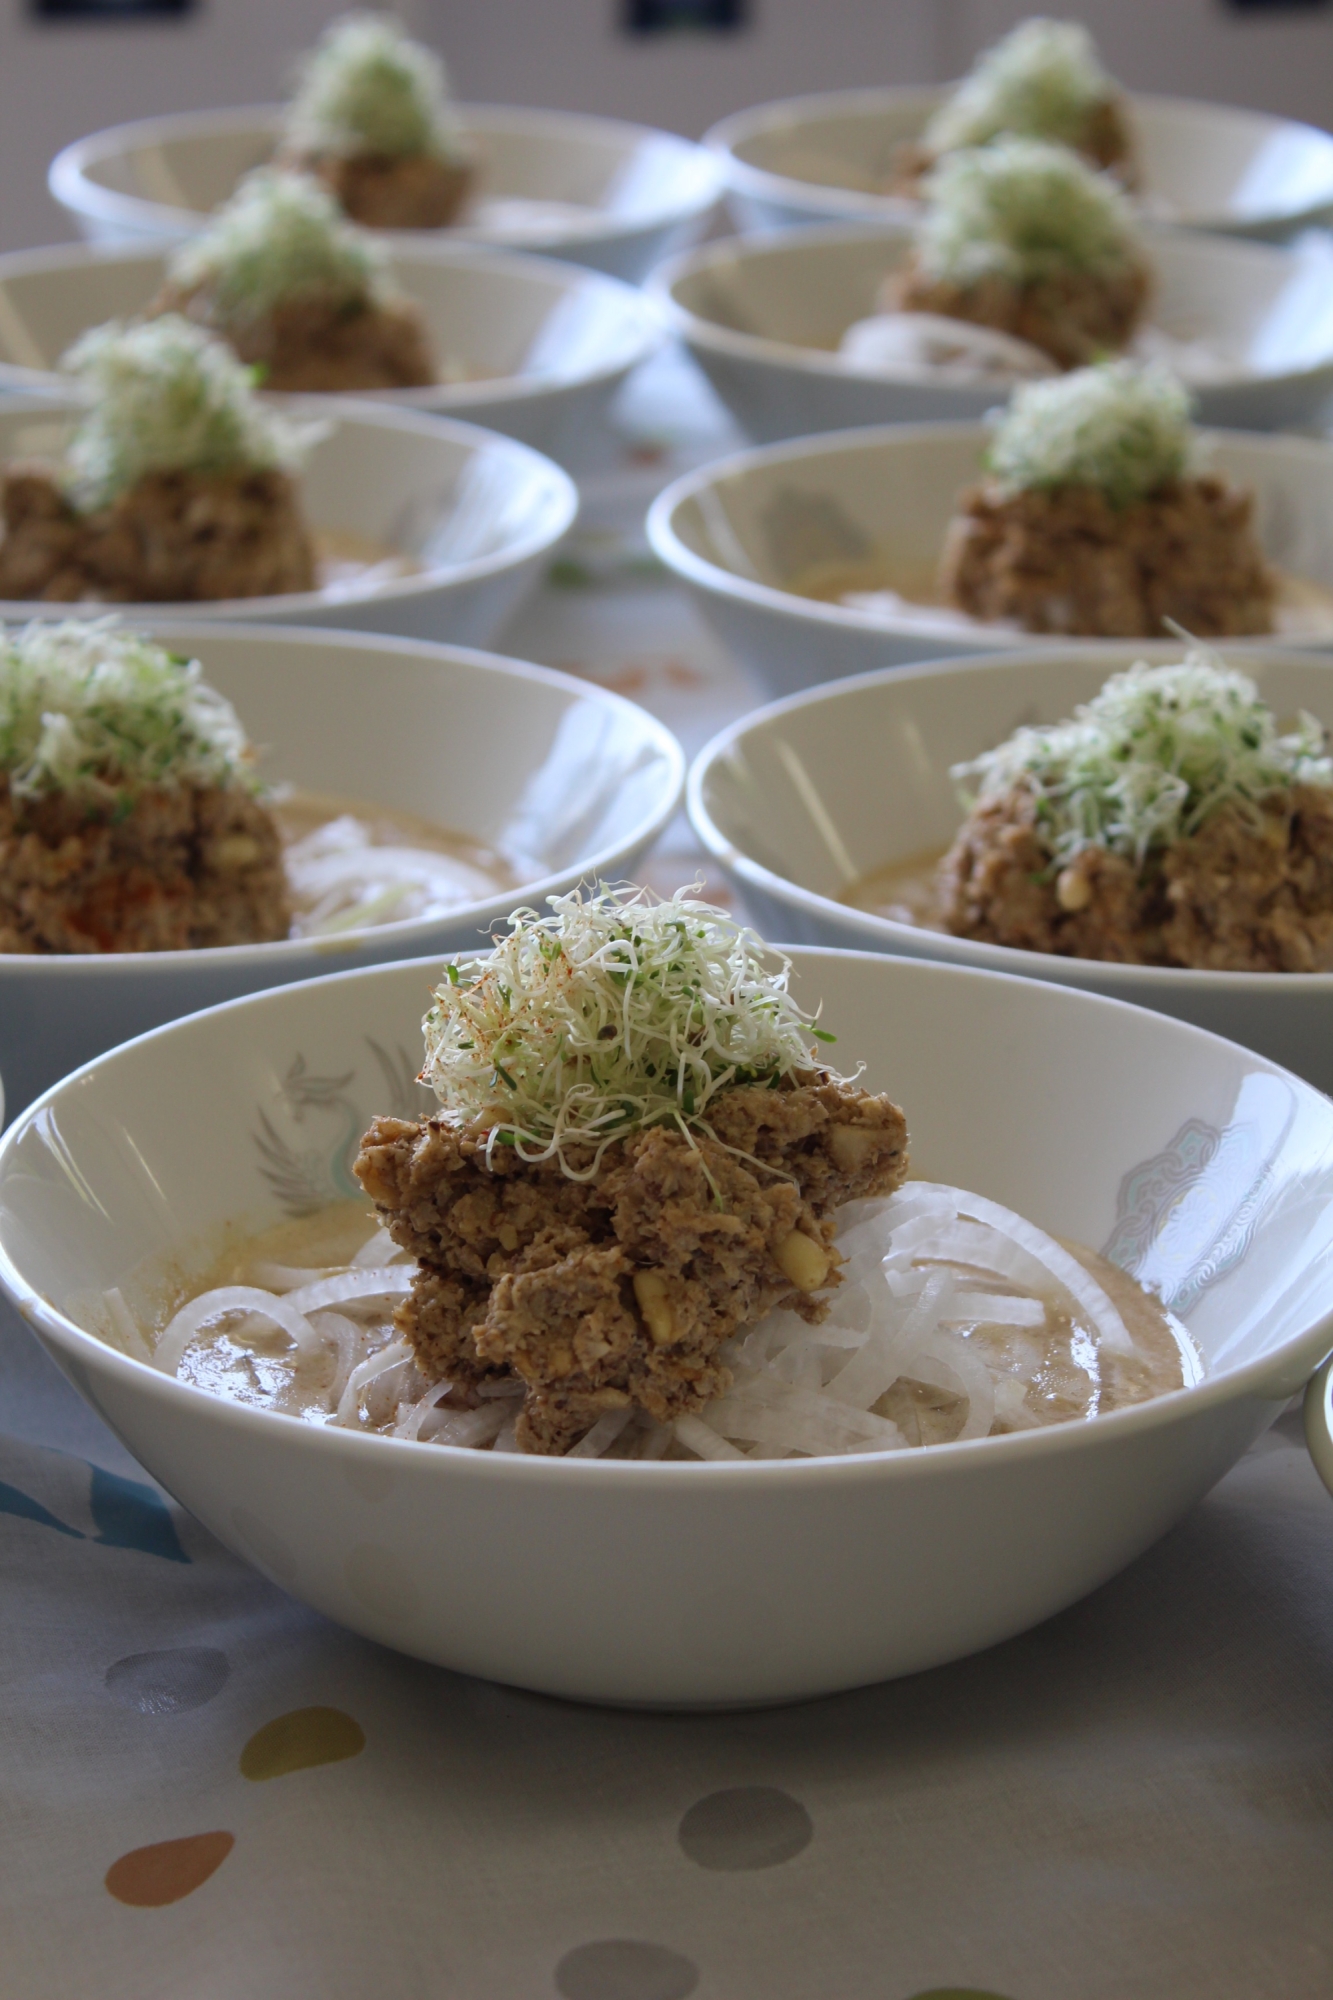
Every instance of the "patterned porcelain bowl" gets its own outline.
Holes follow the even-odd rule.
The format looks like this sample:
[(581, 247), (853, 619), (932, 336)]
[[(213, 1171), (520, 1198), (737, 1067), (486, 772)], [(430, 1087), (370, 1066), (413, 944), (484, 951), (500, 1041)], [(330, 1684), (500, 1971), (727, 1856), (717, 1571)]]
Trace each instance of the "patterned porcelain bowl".
[(1164, 1017), (1050, 985), (875, 955), (811, 951), (796, 957), (801, 998), (820, 1001), (843, 1054), (907, 1107), (915, 1172), (984, 1191), (1057, 1234), (1100, 1246), (1161, 1291), (1187, 1323), (1207, 1364), (1200, 1384), (1090, 1421), (873, 1457), (697, 1463), (502, 1456), (332, 1429), (224, 1401), (140, 1363), (85, 1330), (107, 1286), (135, 1301), (145, 1259), (202, 1267), (225, 1224), (274, 1224), (310, 1191), (272, 1172), (275, 1143), (336, 1192), (353, 1139), (373, 1112), (400, 1107), (383, 1058), (411, 1076), (431, 961), (364, 971), (253, 996), (158, 1030), (66, 1080), (14, 1124), (0, 1144), (0, 1283), (68, 1375), (155, 1476), (218, 1537), (303, 1601), (374, 1639), (453, 1669), (581, 1699), (676, 1706), (781, 1702), (915, 1671), (1010, 1637), (1096, 1587), (1155, 1540), (1225, 1472), (1301, 1386), (1333, 1340), (1333, 1104), (1263, 1059)]
[[(889, 425), (804, 439), (730, 456), (682, 476), (659, 495), (648, 514), (647, 533), (655, 554), (689, 587), (701, 612), (723, 641), (777, 695), (878, 668), (999, 649), (1027, 652), (1038, 642), (1029, 633), (940, 615), (934, 596), (936, 570), (958, 493), (979, 479), (988, 432), (979, 424)], [(1286, 578), (1277, 638), (1271, 642), (1319, 652), (1333, 651), (1333, 447), (1321, 440), (1216, 431), (1199, 438), (1208, 465), (1255, 493), (1255, 527), (1266, 556)], [(1097, 650), (1100, 640), (1049, 640), (1067, 654)]]
[[(364, 392), (362, 400), (457, 417), (501, 432), (559, 459), (578, 448), (630, 370), (654, 350), (662, 336), (659, 315), (641, 292), (601, 275), (550, 260), (520, 257), (464, 244), (441, 245), (395, 243), (388, 265), (394, 286), (421, 308), (444, 379), (428, 388)], [(0, 389), (27, 394), (61, 394), (67, 383), (55, 370), (61, 354), (88, 328), (139, 314), (163, 284), (168, 252), (151, 244), (121, 248), (65, 245), (0, 255)]]
[[(549, 254), (636, 283), (654, 263), (698, 237), (719, 197), (721, 165), (708, 150), (673, 134), (611, 119), (520, 108), (471, 105), (457, 107), (461, 124), (478, 152), (479, 176), (474, 198), (448, 238)], [(176, 241), (198, 229), (205, 215), (226, 200), (243, 174), (271, 158), (280, 128), (281, 107), (263, 106), (173, 115), (112, 127), (75, 142), (55, 157), (48, 174), (51, 193), (90, 241)], [(446, 232), (401, 232), (402, 237), (440, 239)]]
[[(862, 425), (981, 418), (1009, 391), (1006, 380), (955, 380), (852, 359), (838, 350), (849, 328), (873, 314), (883, 281), (905, 261), (912, 235), (905, 225), (844, 224), (713, 242), (671, 260), (653, 273), (649, 286), (677, 333), (738, 422), (760, 443)], [(1296, 250), (1157, 229), (1146, 234), (1155, 280), (1144, 350), (1190, 373), (1200, 423), (1264, 431), (1316, 424), (1333, 394), (1333, 258), (1323, 237), (1311, 235)]]
[[(487, 645), (540, 580), (544, 566), (578, 515), (575, 483), (558, 466), (519, 443), (453, 420), (365, 401), (321, 398), (321, 433), (297, 475), (302, 507), (320, 554), (333, 558), (334, 576), (316, 591), (213, 602), (124, 604), (115, 609), (138, 629), (221, 619), (368, 631), (471, 645)], [(0, 397), (0, 465), (19, 457), (58, 458), (78, 407), (70, 399)], [(0, 621), (69, 616), (67, 603), (0, 600)]]
[(517, 884), (464, 904), (446, 917), (399, 921), (325, 937), (200, 950), (66, 956), (0, 954), (0, 1046), (11, 1115), (67, 1071), (132, 1035), (230, 997), (340, 968), (471, 947), (516, 905), (570, 888), (585, 875), (614, 879), (631, 869), (675, 812), (683, 779), (684, 757), (671, 733), (635, 705), (600, 688), (542, 668), (453, 647), (279, 628), (176, 624), (161, 632), (168, 643), (202, 662), (207, 679), (232, 701), (252, 741), (265, 747), (264, 774), (311, 792), (367, 802), (441, 824), (509, 857)]
[[(898, 141), (917, 138), (945, 92), (916, 86), (819, 93), (757, 106), (728, 116), (704, 136), (725, 171), (728, 207), (745, 229), (783, 227), (818, 220), (900, 220), (912, 205), (880, 191)], [(1275, 239), (1326, 218), (1333, 207), (1333, 136), (1310, 125), (1251, 111), (1164, 96), (1135, 94), (1129, 101), (1131, 125), (1142, 168), (1144, 206), (1154, 218), (1195, 229)]]
[[(1179, 660), (1181, 645), (1120, 642), (941, 662), (858, 677), (780, 701), (750, 714), (714, 738), (691, 766), (688, 809), (700, 841), (734, 883), (764, 934), (805, 944), (860, 948), (1013, 974), (1131, 1001), (1246, 1043), (1327, 1091), (1333, 1091), (1333, 974), (1207, 972), (1076, 959), (987, 944), (892, 920), (844, 901), (853, 884), (875, 871), (946, 848), (963, 817), (949, 768), (1005, 740), (1019, 724), (1060, 721), (1093, 696), (1110, 674), (1139, 661)], [(1333, 662), (1268, 649), (1244, 656), (1242, 664), (1280, 718), (1306, 709), (1333, 730)]]

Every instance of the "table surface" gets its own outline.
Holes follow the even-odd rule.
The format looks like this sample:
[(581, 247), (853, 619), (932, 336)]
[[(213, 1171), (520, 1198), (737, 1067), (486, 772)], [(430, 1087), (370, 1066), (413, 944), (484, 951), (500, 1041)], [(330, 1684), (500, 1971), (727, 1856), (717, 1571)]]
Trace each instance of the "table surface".
[[(10, 2000), (530, 2000), (918, 2000), (1328, 2000), (1333, 1973), (1333, 1508), (1311, 1468), (1292, 1412), (1184, 1523), (1119, 1578), (1035, 1632), (944, 1670), (794, 1708), (707, 1716), (648, 1715), (580, 1707), (423, 1667), (332, 1626), (247, 1569), (155, 1488), (6, 1309), (0, 1321), (0, 1557), (4, 1580), (0, 1997)], [(671, 354), (633, 384), (586, 488), (580, 535), (500, 647), (616, 686), (664, 718), (690, 750), (762, 697), (646, 557), (638, 530), (647, 499), (674, 471), (740, 442)], [(701, 859), (683, 818), (669, 830), (644, 873), (662, 891), (690, 880)]]

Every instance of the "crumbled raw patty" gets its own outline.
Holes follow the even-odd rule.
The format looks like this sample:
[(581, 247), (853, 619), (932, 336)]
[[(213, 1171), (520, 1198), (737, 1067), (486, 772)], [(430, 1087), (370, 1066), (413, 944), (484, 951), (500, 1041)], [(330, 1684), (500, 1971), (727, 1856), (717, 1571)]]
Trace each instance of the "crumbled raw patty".
[(988, 326), (1042, 348), (1061, 368), (1072, 369), (1125, 349), (1143, 317), (1151, 288), (1148, 270), (1136, 261), (1104, 276), (1070, 271), (1018, 283), (997, 273), (964, 284), (928, 277), (913, 261), (884, 281), (880, 302), (881, 311), (924, 311)]
[(148, 473), (108, 505), (84, 514), (73, 508), (50, 469), (29, 464), (7, 468), (0, 491), (0, 598), (17, 600), (133, 602), (215, 600), (309, 591), (316, 583), (314, 554), (291, 477), (277, 469), (242, 469), (223, 472), (159, 471)]
[(961, 494), (940, 565), (944, 598), (978, 619), (1010, 621), (1029, 631), (1091, 636), (1161, 637), (1170, 619), (1201, 639), (1272, 631), (1274, 582), (1252, 526), (1253, 497), (1212, 475), (1173, 481), (1142, 501), (1114, 509), (1099, 490), (1086, 485), (1007, 492), (988, 482)]
[(286, 302), (259, 319), (221, 318), (209, 288), (203, 284), (185, 292), (166, 286), (148, 310), (149, 318), (168, 312), (181, 313), (225, 338), (243, 362), (263, 370), (261, 387), (278, 392), (333, 393), (428, 386), (438, 379), (423, 316), (414, 302), (403, 299), (345, 305), (316, 298)]
[[(1134, 147), (1122, 100), (1112, 97), (1090, 109), (1084, 128), (1071, 148), (1098, 169), (1111, 171), (1122, 186), (1131, 190), (1138, 187), (1140, 178)], [(881, 191), (911, 197), (920, 195), (920, 180), (937, 162), (937, 156), (918, 140), (900, 141), (893, 150), (891, 177)]]
[(902, 1113), (886, 1098), (817, 1077), (776, 1089), (737, 1085), (708, 1105), (715, 1138), (656, 1126), (612, 1145), (591, 1182), (573, 1181), (554, 1160), (531, 1166), (501, 1145), (485, 1158), (486, 1132), (437, 1118), (415, 1123), (377, 1118), (365, 1138), (354, 1169), (398, 1244), (419, 1259), (413, 1290), (395, 1317), (429, 1380), (452, 1380), (458, 1400), (467, 1400), (488, 1374), (517, 1373), (527, 1385), (518, 1441), (529, 1452), (563, 1453), (604, 1411), (634, 1401), (663, 1421), (700, 1408), (730, 1383), (716, 1350), (732, 1333), (782, 1303), (817, 1321), (828, 1309), (815, 1294), (838, 1281), (829, 1254), (835, 1209), (848, 1199), (892, 1193), (907, 1173), (907, 1134)]
[(1124, 963), (1173, 965), (1208, 970), (1311, 971), (1333, 967), (1333, 789), (1302, 785), (1274, 790), (1251, 816), (1234, 804), (1213, 813), (1198, 832), (1150, 856), (1142, 867), (1097, 845), (1085, 848), (1063, 871), (1054, 871), (1039, 832), (1035, 795), (1026, 783), (976, 804), (940, 867), (941, 912), (947, 929), (957, 935), (1028, 950)]
[(473, 169), (466, 162), (450, 162), (428, 154), (396, 156), (365, 152), (351, 155), (321, 154), (284, 154), (278, 163), (312, 174), (324, 184), (350, 218), (367, 227), (378, 229), (428, 229), (446, 226), (456, 219), (472, 187)]
[(278, 831), (270, 812), (243, 786), (151, 788), (139, 792), (126, 810), (111, 802), (95, 806), (63, 794), (15, 802), (0, 777), (0, 953), (84, 953), (174, 950), (274, 940), (288, 935), (290, 912)]

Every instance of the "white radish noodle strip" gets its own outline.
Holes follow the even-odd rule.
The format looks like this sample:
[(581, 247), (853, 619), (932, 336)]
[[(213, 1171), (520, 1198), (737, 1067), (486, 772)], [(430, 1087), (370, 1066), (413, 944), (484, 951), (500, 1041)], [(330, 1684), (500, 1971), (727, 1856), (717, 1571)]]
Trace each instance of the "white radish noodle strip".
[(332, 1422), (344, 1427), (355, 1426), (358, 1420), (360, 1393), (374, 1381), (410, 1358), (410, 1350), (406, 1342), (396, 1341), (361, 1363), (351, 1372), (334, 1416)]
[(153, 1367), (174, 1376), (190, 1342), (205, 1324), (224, 1315), (245, 1312), (260, 1315), (289, 1336), (300, 1352), (311, 1355), (320, 1351), (320, 1338), (300, 1308), (293, 1305), (291, 1298), (281, 1299), (267, 1291), (247, 1286), (227, 1286), (210, 1290), (182, 1306), (164, 1329), (153, 1354)]
[(322, 1278), (287, 1295), (286, 1304), (298, 1312), (304, 1313), (319, 1307), (339, 1305), (359, 1300), (406, 1296), (410, 1290), (415, 1273), (412, 1267), (371, 1267)]
[(590, 1430), (568, 1452), (568, 1457), (599, 1457), (618, 1438), (634, 1415), (633, 1404), (628, 1404), (622, 1407), (608, 1411), (596, 1421)]

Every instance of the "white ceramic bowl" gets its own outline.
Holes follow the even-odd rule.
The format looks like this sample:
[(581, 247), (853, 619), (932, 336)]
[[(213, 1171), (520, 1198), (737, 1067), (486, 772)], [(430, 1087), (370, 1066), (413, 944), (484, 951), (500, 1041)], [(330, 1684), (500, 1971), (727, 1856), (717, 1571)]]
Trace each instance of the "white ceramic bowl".
[[(361, 392), (359, 399), (460, 418), (501, 432), (559, 460), (576, 452), (631, 369), (653, 352), (663, 336), (659, 315), (640, 291), (608, 277), (554, 261), (455, 244), (393, 240), (389, 270), (396, 288), (421, 308), (438, 361), (462, 375), (426, 388)], [(164, 279), (169, 252), (164, 248), (65, 246), (0, 255), (0, 392), (65, 394), (69, 383), (56, 371), (59, 358), (80, 334), (111, 319), (133, 318), (154, 298)]]
[[(721, 190), (721, 167), (714, 154), (675, 135), (619, 121), (535, 110), (471, 105), (458, 107), (460, 122), (479, 155), (478, 187), (461, 221), (443, 235), (517, 249), (540, 250), (635, 283), (656, 262), (700, 234)], [(113, 127), (78, 141), (57, 155), (49, 171), (50, 191), (91, 241), (176, 240), (197, 230), (203, 216), (227, 199), (241, 175), (270, 158), (281, 123), (281, 107), (265, 106), (174, 115)]]
[[(918, 136), (946, 92), (937, 86), (869, 89), (814, 94), (749, 108), (716, 124), (704, 137), (725, 170), (728, 207), (744, 228), (780, 227), (820, 220), (900, 220), (911, 204), (871, 190), (888, 175), (896, 143)], [(1333, 136), (1315, 127), (1254, 112), (1164, 96), (1134, 95), (1129, 99), (1131, 123), (1142, 166), (1143, 203), (1156, 218), (1191, 227), (1276, 240), (1333, 212)]]
[[(979, 477), (987, 432), (981, 425), (933, 424), (838, 433), (737, 454), (682, 477), (660, 494), (648, 514), (647, 533), (655, 554), (684, 582), (722, 641), (777, 694), (885, 666), (1036, 644), (1032, 636), (987, 626), (934, 630), (908, 616), (855, 608), (801, 595), (794, 586), (804, 570), (823, 561), (885, 569), (888, 586), (908, 594), (930, 588), (956, 495)], [(1232, 432), (1204, 434), (1210, 464), (1255, 491), (1257, 532), (1268, 557), (1288, 574), (1333, 591), (1333, 446), (1320, 441)], [(1333, 651), (1333, 634), (1322, 623), (1313, 635), (1280, 640), (1301, 650)], [(1097, 648), (1099, 641), (1060, 640), (1061, 649)]]
[[(486, 645), (532, 590), (577, 515), (578, 492), (565, 471), (522, 444), (453, 420), (361, 400), (320, 398), (318, 415), (326, 430), (308, 453), (298, 478), (305, 516), (315, 535), (344, 536), (410, 558), (420, 567), (410, 575), (311, 592), (182, 604), (118, 605), (127, 622), (152, 629), (183, 620), (245, 620), (368, 631)], [(70, 398), (0, 398), (0, 465), (14, 458), (59, 456), (76, 408)], [(69, 604), (0, 600), (0, 620), (68, 616)]]
[[(207, 1254), (226, 1222), (268, 1226), (284, 1214), (257, 1144), (262, 1118), (287, 1143), (341, 1160), (349, 1126), (388, 1106), (385, 1079), (369, 1045), (416, 1050), (428, 961), (263, 993), (155, 1032), (67, 1080), (13, 1125), (0, 1146), (0, 1282), (72, 1380), (151, 1471), (209, 1530), (306, 1603), (376, 1640), (464, 1672), (585, 1699), (669, 1705), (773, 1703), (912, 1672), (1003, 1639), (1072, 1602), (1146, 1548), (1221, 1476), (1303, 1382), (1333, 1341), (1333, 1104), (1259, 1058), (1162, 1017), (1050, 986), (872, 955), (809, 953), (798, 958), (800, 996), (822, 1001), (843, 1053), (867, 1058), (866, 1082), (906, 1101), (917, 1172), (987, 1192), (1064, 1237), (1116, 1246), (1133, 1268), (1158, 1272), (1209, 1363), (1203, 1384), (1090, 1422), (891, 1455), (752, 1464), (577, 1461), (479, 1453), (335, 1431), (227, 1403), (129, 1359), (86, 1332), (92, 1299), (114, 1283), (134, 1302), (142, 1260)], [(308, 1076), (341, 1078), (338, 1114), (296, 1124), (282, 1087), (298, 1055)]]
[(338, 968), (471, 947), (514, 907), (594, 877), (621, 878), (654, 841), (676, 809), (684, 773), (684, 757), (670, 732), (636, 706), (592, 684), (492, 655), (407, 641), (278, 628), (211, 624), (168, 627), (168, 641), (202, 661), (207, 677), (233, 702), (253, 741), (265, 747), (264, 773), (302, 788), (380, 803), (464, 832), (511, 856), (522, 887), (498, 891), (443, 918), (398, 922), (327, 938), (186, 951), (77, 956), (0, 954), (0, 1041), (11, 1115), (68, 1070), (134, 1034), (220, 1000)]
[[(1006, 394), (996, 383), (951, 383), (871, 370), (844, 360), (836, 350), (849, 326), (873, 313), (882, 281), (907, 258), (912, 236), (908, 227), (860, 224), (827, 226), (716, 242), (669, 261), (649, 281), (671, 324), (732, 414), (760, 443), (877, 423), (980, 418)], [(1156, 277), (1151, 323), (1176, 341), (1200, 342), (1219, 357), (1235, 357), (1227, 376), (1195, 386), (1198, 419), (1209, 425), (1266, 430), (1316, 424), (1333, 397), (1333, 257), (1322, 238), (1312, 238), (1298, 251), (1157, 228), (1144, 233)]]
[[(700, 841), (740, 891), (765, 935), (807, 944), (867, 949), (1016, 974), (1136, 1003), (1230, 1036), (1333, 1093), (1333, 974), (1231, 973), (1114, 964), (1030, 952), (948, 936), (852, 908), (838, 899), (850, 883), (879, 868), (949, 843), (963, 818), (949, 767), (1005, 740), (1020, 723), (1060, 721), (1095, 693), (1109, 675), (1139, 660), (1179, 660), (1180, 644), (1117, 643), (1001, 654), (870, 674), (771, 704), (734, 724), (707, 745), (692, 767), (688, 789), (689, 812)], [(1333, 730), (1333, 661), (1271, 649), (1244, 655), (1242, 663), (1280, 717), (1306, 709)]]

